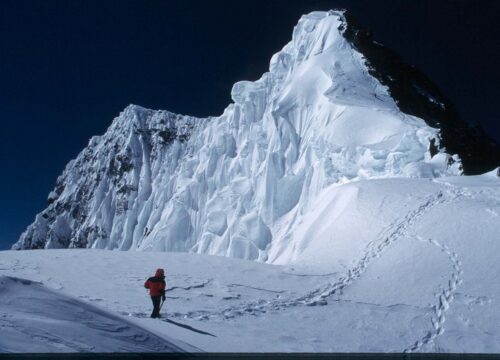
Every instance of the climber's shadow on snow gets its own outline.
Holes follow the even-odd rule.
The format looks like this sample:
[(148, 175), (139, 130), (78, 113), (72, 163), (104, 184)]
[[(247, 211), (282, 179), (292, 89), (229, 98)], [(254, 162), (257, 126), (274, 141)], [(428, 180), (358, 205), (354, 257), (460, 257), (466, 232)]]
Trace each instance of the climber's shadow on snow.
[(218, 337), (217, 336), (208, 332), (206, 332), (202, 330), (197, 329), (186, 324), (181, 323), (174, 321), (170, 319), (165, 319), (164, 321), (171, 324), (181, 327), (186, 329), (200, 334), (207, 335), (214, 337)]
[[(0, 276), (0, 324), (2, 335), (0, 339), (0, 353), (7, 352), (25, 352), (29, 343), (29, 352), (127, 352), (131, 351), (152, 352), (184, 352), (190, 346), (179, 341), (162, 338), (122, 318), (88, 303), (47, 288), (41, 283), (19, 278), (4, 276)], [(193, 351), (195, 347), (188, 350)]]

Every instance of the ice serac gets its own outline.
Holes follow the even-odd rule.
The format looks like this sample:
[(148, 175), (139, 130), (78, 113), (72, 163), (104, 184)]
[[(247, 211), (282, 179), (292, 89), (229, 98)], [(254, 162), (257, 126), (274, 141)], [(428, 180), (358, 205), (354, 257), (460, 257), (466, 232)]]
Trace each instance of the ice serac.
[(424, 119), (429, 126), (439, 128), (440, 143), (432, 143), (432, 150), (434, 154), (439, 148), (449, 153), (458, 154), (462, 162), (464, 174), (469, 175), (481, 174), (492, 170), (500, 165), (500, 145), (486, 135), (479, 122), (474, 125), (467, 123), (461, 119), (454, 106), (440, 91), (437, 86), (415, 67), (407, 64), (394, 52), (372, 39), (372, 34), (369, 30), (359, 27), (349, 14), (345, 14), (347, 20), (344, 35), (353, 46), (365, 56), (369, 73), (374, 76), (383, 84), (387, 86), (391, 95), (397, 103), (399, 108), (404, 112)]
[[(66, 167), (49, 196), (49, 204), (21, 236), (13, 249), (52, 248), (93, 248), (131, 250), (186, 251), (281, 263), (289, 261), (295, 249), (305, 246), (292, 235), (306, 216), (309, 222), (315, 201), (336, 184), (361, 179), (396, 177), (436, 177), (462, 173), (461, 160), (455, 153), (447, 154), (440, 143), (439, 129), (429, 126), (422, 118), (402, 112), (387, 87), (375, 77), (365, 58), (345, 35), (347, 27), (344, 11), (312, 12), (302, 17), (294, 29), (292, 41), (272, 57), (269, 71), (256, 81), (237, 82), (232, 89), (232, 101), (221, 116), (201, 119), (131, 105), (120, 114), (103, 136), (92, 138), (88, 146)], [(340, 196), (336, 212), (344, 204), (356, 198), (356, 191)]]

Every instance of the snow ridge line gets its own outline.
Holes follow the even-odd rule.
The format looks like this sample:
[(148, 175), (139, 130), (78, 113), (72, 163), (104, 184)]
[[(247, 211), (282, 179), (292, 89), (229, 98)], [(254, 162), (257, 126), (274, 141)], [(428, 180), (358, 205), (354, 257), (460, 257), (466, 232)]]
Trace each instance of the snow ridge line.
[(463, 271), (461, 268), (461, 262), (458, 257), (457, 253), (453, 252), (447, 245), (443, 245), (433, 239), (425, 239), (415, 234), (416, 239), (423, 242), (427, 242), (437, 247), (447, 255), (453, 266), (453, 271), (451, 279), (448, 282), (448, 287), (436, 294), (437, 302), (433, 307), (434, 316), (430, 319), (434, 328), (426, 334), (422, 339), (418, 340), (413, 344), (404, 350), (405, 353), (411, 353), (421, 350), (423, 346), (430, 344), (440, 335), (444, 332), (444, 322), (446, 321), (445, 312), (449, 309), (450, 305), (454, 298), (454, 294), (457, 288), (463, 281), (462, 277)]
[(194, 318), (200, 320), (207, 320), (210, 318), (220, 317), (227, 319), (245, 315), (256, 315), (264, 313), (268, 310), (279, 310), (290, 307), (302, 305), (312, 306), (321, 305), (327, 305), (326, 298), (341, 291), (359, 278), (366, 270), (371, 261), (381, 256), (382, 252), (399, 238), (407, 233), (408, 228), (418, 219), (435, 206), (453, 201), (458, 197), (465, 194), (451, 190), (451, 196), (444, 196), (444, 192), (440, 190), (438, 193), (428, 197), (426, 201), (416, 209), (408, 213), (402, 220), (394, 222), (381, 232), (377, 239), (370, 242), (367, 246), (364, 254), (355, 267), (348, 270), (347, 274), (335, 282), (329, 284), (322, 288), (315, 290), (297, 298), (283, 300), (279, 299), (271, 300), (260, 300), (238, 306), (229, 307), (219, 312), (201, 311), (188, 312), (187, 314), (175, 313), (170, 316), (176, 318)]
[(350, 285), (362, 275), (366, 270), (371, 261), (381, 256), (384, 250), (405, 234), (408, 228), (413, 225), (415, 221), (436, 205), (454, 200), (455, 197), (446, 199), (443, 192), (439, 191), (438, 193), (432, 196), (415, 210), (409, 212), (402, 220), (393, 223), (387, 228), (383, 230), (376, 240), (371, 241), (367, 246), (363, 257), (358, 262), (354, 268), (348, 270), (347, 274), (334, 283), (327, 285), (324, 289), (319, 289), (297, 300), (308, 305), (320, 305), (325, 302), (326, 298), (341, 291), (345, 288)]

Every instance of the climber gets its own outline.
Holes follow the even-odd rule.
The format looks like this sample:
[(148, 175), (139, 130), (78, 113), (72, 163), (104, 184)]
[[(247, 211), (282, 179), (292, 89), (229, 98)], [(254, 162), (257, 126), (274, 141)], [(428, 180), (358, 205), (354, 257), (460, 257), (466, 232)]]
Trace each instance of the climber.
[(166, 285), (165, 278), (165, 274), (162, 268), (157, 269), (154, 277), (150, 277), (144, 284), (144, 287), (148, 289), (153, 303), (153, 311), (150, 318), (159, 318), (160, 317), (161, 300), (165, 301), (166, 298), (165, 293)]

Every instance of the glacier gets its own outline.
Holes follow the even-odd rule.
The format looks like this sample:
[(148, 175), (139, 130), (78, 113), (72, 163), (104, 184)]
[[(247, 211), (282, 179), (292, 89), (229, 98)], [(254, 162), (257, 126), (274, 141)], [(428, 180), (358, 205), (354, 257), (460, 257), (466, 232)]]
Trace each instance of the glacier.
[[(93, 137), (86, 148), (66, 167), (48, 198), (48, 205), (20, 237), (12, 249), (35, 249), (80, 248), (183, 252), (226, 256), (279, 264), (287, 263), (307, 253), (307, 244), (315, 242), (317, 220), (310, 220), (317, 209), (318, 199), (331, 198), (334, 214), (356, 199), (356, 186), (337, 193), (334, 189), (344, 184), (360, 180), (395, 178), (431, 178), (458, 175), (464, 172), (460, 154), (448, 150), (442, 139), (442, 131), (429, 120), (404, 112), (387, 85), (377, 78), (368, 60), (346, 36), (348, 25), (344, 11), (311, 12), (301, 17), (293, 32), (292, 40), (271, 58), (269, 71), (256, 81), (240, 81), (231, 90), (233, 102), (218, 117), (198, 118), (130, 105), (115, 119), (104, 135)], [(447, 107), (434, 96), (425, 96), (429, 105), (442, 109)]]
[[(434, 178), (386, 178), (361, 180), (331, 186), (315, 201), (314, 208), (304, 216), (281, 260), (288, 258), (288, 264), (272, 264), (226, 257), (180, 252), (111, 251), (96, 249), (73, 249), (0, 251), (0, 284), (13, 277), (43, 283), (43, 293), (30, 286), (4, 286), (0, 300), (0, 352), (67, 351), (124, 351), (146, 351), (159, 345), (158, 337), (180, 346), (180, 340), (202, 351), (215, 352), (292, 352), (475, 353), (498, 353), (500, 349), (499, 325), (500, 321), (499, 250), (500, 178), (497, 170), (479, 176), (454, 176)], [(149, 319), (151, 303), (143, 283), (157, 267), (165, 268), (167, 276), (167, 300), (162, 309), (163, 319)], [(148, 340), (135, 334), (149, 332)], [(67, 306), (57, 311), (62, 300)], [(90, 331), (80, 331), (91, 326)]]

